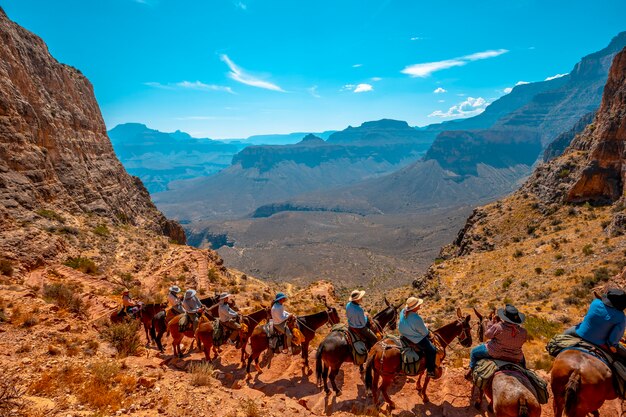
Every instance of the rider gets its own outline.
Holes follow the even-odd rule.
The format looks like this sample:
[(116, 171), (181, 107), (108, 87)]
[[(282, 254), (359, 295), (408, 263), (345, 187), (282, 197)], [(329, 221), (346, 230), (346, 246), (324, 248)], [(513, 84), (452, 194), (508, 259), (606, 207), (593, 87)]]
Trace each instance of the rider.
[(226, 328), (231, 330), (230, 339), (232, 343), (236, 343), (236, 347), (239, 348), (239, 340), (238, 338), (241, 326), (237, 321), (240, 315), (240, 314), (233, 310), (230, 305), (229, 301), (230, 301), (231, 294), (224, 292), (219, 295), (219, 309), (218, 307), (220, 325), (224, 326)]
[(360, 304), (365, 294), (366, 291), (354, 290), (351, 294), (347, 304), (346, 305), (346, 314), (349, 328), (363, 340), (367, 346), (368, 350), (376, 343), (378, 339), (371, 329), (368, 326), (369, 318), (369, 314), (364, 311)]
[(293, 315), (284, 310), (283, 304), (287, 300), (287, 296), (283, 293), (279, 291), (276, 295), (272, 305), (271, 312), (274, 328), (280, 333), (285, 335), (285, 349), (283, 353), (291, 352), (291, 344), (293, 336), (291, 331), (288, 327), (286, 322), (288, 318)]
[(196, 295), (196, 291), (192, 289), (188, 289), (185, 293), (184, 299), (181, 305), (183, 310), (193, 321), (193, 327), (192, 329), (195, 333), (203, 305), (200, 301)]
[(423, 352), (426, 360), (426, 368), (428, 376), (434, 378), (436, 377), (435, 371), (436, 365), (435, 361), (437, 351), (430, 339), (430, 333), (418, 311), (425, 300), (414, 297), (409, 297), (406, 302), (405, 308), (401, 311), (398, 325), (398, 329), (403, 340), (417, 350)]
[(566, 330), (565, 334), (577, 336), (593, 344), (610, 351), (618, 356), (623, 363), (626, 358), (626, 348), (619, 343), (624, 334), (626, 326), (626, 317), (623, 310), (626, 309), (626, 294), (622, 289), (612, 288), (600, 299), (594, 299), (591, 303), (587, 313), (582, 322), (577, 325)]
[(179, 313), (183, 313), (180, 307), (180, 305), (182, 301), (178, 294), (182, 292), (180, 288), (178, 286), (174, 285), (169, 288), (169, 291), (167, 297), (167, 301), (170, 308)]
[(127, 314), (132, 317), (134, 316), (134, 313), (139, 304), (133, 300), (128, 289), (125, 289), (122, 293), (122, 306), (123, 304), (122, 312), (123, 314)]
[(517, 363), (525, 367), (525, 360), (522, 348), (523, 344), (527, 341), (527, 330), (520, 326), (525, 320), (525, 315), (521, 313), (513, 305), (507, 304), (504, 309), (500, 308), (494, 316), (491, 321), (486, 324), (485, 338), (490, 340), (473, 348), (470, 354), (470, 368), (465, 378), (471, 381), (473, 368), (480, 359), (485, 359), (490, 358)]

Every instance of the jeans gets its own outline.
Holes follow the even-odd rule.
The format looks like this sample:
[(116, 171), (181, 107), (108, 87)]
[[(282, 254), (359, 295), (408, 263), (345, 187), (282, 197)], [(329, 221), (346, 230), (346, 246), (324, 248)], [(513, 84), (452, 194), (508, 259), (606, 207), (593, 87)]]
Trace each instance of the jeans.
[(369, 350), (378, 340), (376, 336), (372, 330), (367, 327), (360, 328), (356, 328), (350, 327), (351, 332), (352, 331), (364, 341), (368, 349)]
[(290, 348), (291, 346), (293, 335), (291, 331), (287, 326), (287, 322), (285, 321), (279, 324), (274, 323), (274, 329), (285, 336), (285, 348)]
[(426, 365), (427, 372), (431, 373), (435, 372), (436, 364), (435, 362), (437, 350), (428, 337), (425, 337), (417, 344), (421, 350), (424, 354)]
[(470, 357), (470, 363), (469, 365), (472, 370), (480, 359), (486, 359), (491, 358), (487, 350), (487, 348), (485, 344), (480, 344), (475, 347), (471, 350)]

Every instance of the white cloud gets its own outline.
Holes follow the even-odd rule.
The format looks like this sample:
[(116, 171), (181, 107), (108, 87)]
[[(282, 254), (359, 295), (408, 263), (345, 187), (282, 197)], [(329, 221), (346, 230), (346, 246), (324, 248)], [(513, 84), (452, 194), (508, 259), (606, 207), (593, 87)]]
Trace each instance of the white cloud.
[(446, 101), (442, 99), (441, 99), (437, 101), (440, 103), (444, 103)]
[(565, 73), (561, 74), (557, 74), (553, 76), (548, 77), (544, 80), (547, 81), (548, 81), (563, 77), (569, 74), (570, 73)]
[(363, 64), (355, 64), (351, 66), (354, 68), (358, 68), (363, 66)]
[(240, 1), (235, 1), (234, 5), (244, 11), (247, 10), (247, 5)]
[(425, 38), (421, 37), (411, 37), (410, 40), (413, 41), (422, 40)]
[(380, 77), (372, 77), (370, 80), (373, 82), (377, 82), (382, 80), (382, 78)]
[(188, 81), (180, 81), (182, 82), (164, 84), (156, 82), (147, 82), (143, 84), (155, 88), (168, 90), (183, 89), (188, 89), (204, 91), (220, 91), (227, 92), (231, 94), (236, 94), (230, 87), (211, 84), (206, 84), (199, 81), (192, 82)]
[(441, 87), (439, 87), (433, 91), (433, 93), (438, 94), (445, 93), (448, 91)]
[(477, 115), (483, 112), (489, 103), (481, 97), (475, 98), (469, 96), (466, 100), (451, 107), (446, 111), (437, 110), (428, 115), (428, 117), (455, 118), (464, 118)]
[(497, 50), (490, 50), (471, 54), (456, 58), (445, 60), (411, 65), (404, 68), (401, 72), (412, 77), (426, 77), (437, 71), (438, 71), (454, 67), (463, 66), (470, 62), (490, 58), (496, 57), (509, 51), (505, 49), (499, 49)]
[(224, 54), (220, 56), (221, 60), (227, 64), (231, 71), (227, 74), (230, 78), (241, 83), (254, 87), (271, 90), (274, 91), (287, 92), (277, 85), (267, 81), (262, 80), (251, 75), (246, 72), (241, 68), (234, 63), (227, 55)]
[(519, 81), (514, 85), (517, 86), (522, 85), (529, 84), (529, 82), (523, 81)]
[(373, 91), (373, 86), (369, 84), (363, 83), (361, 83), (356, 86), (354, 90), (354, 93), (359, 93)]
[(350, 90), (348, 91), (353, 91), (356, 86), (355, 84), (345, 84), (345, 85), (341, 87), (340, 91), (345, 91)]
[(320, 98), (321, 97), (317, 91), (318, 87), (319, 86), (315, 85), (307, 89), (307, 90), (312, 96), (316, 98)]
[(512, 90), (512, 88), (510, 87), (508, 87), (503, 90), (503, 91), (505, 94), (509, 94)]

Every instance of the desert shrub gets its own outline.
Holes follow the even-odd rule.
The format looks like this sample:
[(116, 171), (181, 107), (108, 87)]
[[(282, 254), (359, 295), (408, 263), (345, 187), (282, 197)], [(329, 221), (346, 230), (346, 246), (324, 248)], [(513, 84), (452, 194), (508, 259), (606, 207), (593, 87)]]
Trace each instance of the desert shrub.
[(53, 210), (43, 209), (37, 209), (36, 214), (40, 216), (49, 220), (57, 221), (61, 223), (65, 221), (63, 217), (59, 214)]
[(557, 253), (554, 255), (554, 259), (556, 260), (560, 260), (563, 259), (563, 254), (561, 253)]
[(79, 230), (76, 228), (68, 226), (64, 226), (57, 228), (57, 232), (64, 234), (75, 235), (75, 236), (79, 234)]
[(536, 231), (537, 227), (536, 225), (528, 225), (526, 229), (527, 234), (530, 235), (531, 235)]
[(503, 282), (502, 284), (502, 288), (505, 290), (508, 289), (513, 282), (513, 279), (511, 277), (507, 277)]
[(523, 280), (520, 284), (521, 287), (524, 288), (528, 288), (529, 286), (528, 282), (524, 281)]
[(533, 366), (534, 369), (539, 369), (543, 370), (548, 371), (551, 369), (554, 359), (550, 356), (545, 354), (541, 354), (541, 356), (534, 361)]
[(561, 276), (565, 274), (565, 270), (563, 268), (559, 268), (555, 270), (554, 275), (557, 276)]
[(217, 283), (219, 280), (219, 275), (217, 271), (214, 267), (213, 267), (208, 270), (208, 279), (210, 283)]
[(535, 269), (535, 273), (537, 274), (541, 274), (543, 271), (541, 267), (536, 267)]
[(570, 170), (565, 168), (564, 168), (560, 170), (558, 174), (558, 177), (562, 179), (568, 177), (570, 173)]
[(191, 385), (196, 386), (206, 386), (210, 385), (212, 380), (217, 372), (212, 364), (207, 362), (193, 363), (189, 368), (189, 372), (191, 373)]
[(103, 224), (104, 225), (99, 225), (92, 230), (93, 233), (99, 236), (104, 237), (105, 237), (110, 235), (110, 232), (107, 226)]
[(28, 312), (21, 317), (21, 321), (20, 326), (24, 328), (29, 328), (34, 326), (38, 324), (39, 320), (37, 316), (32, 312)]
[(593, 270), (594, 278), (597, 282), (605, 282), (609, 280), (610, 278), (610, 273), (608, 269), (604, 267), (603, 267)]
[(136, 320), (132, 320), (110, 325), (101, 332), (101, 337), (112, 345), (118, 352), (119, 356), (124, 357), (135, 354), (141, 345), (140, 337), (138, 333), (140, 325)]
[(14, 377), (4, 371), (0, 377), (0, 415), (8, 417), (9, 413), (13, 416), (12, 409), (17, 408), (21, 405), (21, 398), (25, 391), (20, 386), (19, 381)]
[(594, 252), (591, 244), (586, 244), (588, 245), (583, 246), (582, 251), (585, 256), (588, 256), (593, 254)]
[(260, 409), (255, 400), (249, 398), (241, 402), (241, 409), (245, 417), (263, 417), (264, 413)]
[(98, 272), (98, 268), (94, 261), (88, 258), (80, 257), (81, 256), (73, 258), (73, 257), (68, 258), (64, 263), (64, 265), (88, 274), (95, 274)]
[(519, 249), (515, 250), (515, 251), (512, 256), (515, 258), (519, 258), (523, 256), (524, 254), (522, 250)]
[(4, 259), (0, 259), (0, 274), (2, 275), (9, 276), (9, 277), (13, 275), (14, 270), (13, 269), (13, 265), (11, 261)]
[(84, 380), (84, 370), (81, 366), (70, 364), (64, 366), (44, 371), (36, 381), (28, 388), (28, 392), (34, 394), (42, 394), (48, 396), (55, 394), (58, 390), (78, 384), (81, 384)]
[(561, 331), (562, 325), (558, 322), (551, 321), (542, 317), (534, 316), (529, 315), (524, 325), (528, 333), (529, 340), (538, 339), (548, 340)]
[(51, 302), (64, 309), (73, 313), (78, 314), (83, 313), (84, 304), (81, 297), (75, 293), (74, 289), (67, 285), (62, 283), (54, 283), (50, 284), (44, 284), (43, 291), (43, 297), (47, 302)]

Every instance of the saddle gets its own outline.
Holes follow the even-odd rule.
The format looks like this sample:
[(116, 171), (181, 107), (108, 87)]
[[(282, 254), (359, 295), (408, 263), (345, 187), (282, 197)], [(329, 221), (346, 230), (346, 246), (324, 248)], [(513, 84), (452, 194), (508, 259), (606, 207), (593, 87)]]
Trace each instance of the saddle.
[(266, 334), (268, 338), (269, 342), (269, 349), (276, 353), (281, 351), (285, 345), (285, 335), (275, 330), (273, 320), (269, 320), (262, 328)]
[[(408, 376), (414, 376), (420, 373), (420, 361), (422, 357), (422, 353), (421, 349), (403, 336), (398, 337), (387, 335), (383, 340), (383, 347), (386, 348), (394, 347), (400, 349), (401, 356), (402, 372)], [(387, 340), (393, 341), (393, 345), (388, 345), (384, 342)]]
[(217, 347), (221, 346), (226, 339), (227, 337), (224, 327), (220, 323), (219, 318), (215, 318), (213, 322), (213, 333), (212, 335), (213, 345)]
[(613, 384), (617, 394), (621, 399), (626, 399), (626, 366), (619, 360), (613, 357), (610, 353), (599, 347), (578, 337), (564, 334), (560, 334), (553, 337), (546, 345), (546, 349), (551, 356), (555, 357), (564, 350), (576, 349), (584, 352), (596, 357), (609, 366), (613, 375)]
[(355, 364), (359, 366), (366, 362), (368, 354), (367, 346), (360, 336), (351, 330), (348, 325), (342, 324), (336, 324), (331, 328), (331, 332), (339, 332), (343, 333), (347, 341), (351, 348), (352, 357)]
[(529, 369), (525, 368), (518, 364), (511, 362), (493, 359), (480, 359), (477, 363), (472, 372), (473, 382), (478, 388), (482, 390), (486, 388), (493, 378), (496, 372), (502, 371), (507, 372), (517, 372), (522, 374), (528, 382), (528, 387), (533, 393), (540, 404), (547, 404), (549, 396), (546, 382), (533, 371)]
[(193, 319), (190, 315), (185, 313), (181, 318), (178, 323), (179, 325), (179, 332), (182, 333), (189, 331), (193, 329)]

